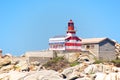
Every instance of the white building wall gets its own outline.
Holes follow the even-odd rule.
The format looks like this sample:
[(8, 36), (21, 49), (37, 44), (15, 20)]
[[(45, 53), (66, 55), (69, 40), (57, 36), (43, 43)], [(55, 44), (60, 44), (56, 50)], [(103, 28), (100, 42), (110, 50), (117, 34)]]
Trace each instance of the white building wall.
[(49, 50), (65, 50), (65, 37), (62, 37), (58, 38), (50, 38), (49, 41)]

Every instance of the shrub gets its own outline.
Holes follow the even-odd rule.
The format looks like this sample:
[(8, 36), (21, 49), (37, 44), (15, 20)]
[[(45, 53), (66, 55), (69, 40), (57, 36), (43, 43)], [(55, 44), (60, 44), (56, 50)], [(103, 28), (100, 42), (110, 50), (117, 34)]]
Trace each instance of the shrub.
[(51, 60), (51, 61), (56, 63), (57, 62), (65, 59), (62, 57), (56, 57)]
[(60, 61), (64, 60), (64, 58), (62, 57), (56, 57), (52, 59), (45, 64), (44, 65), (45, 67), (49, 67), (53, 65), (51, 64), (55, 64)]
[(114, 66), (120, 67), (120, 59), (118, 59), (110, 61), (112, 62), (116, 65)]
[(72, 67), (78, 65), (80, 63), (77, 61), (73, 61), (75, 62), (70, 63), (71, 68)]
[(69, 66), (69, 62), (65, 59), (63, 58), (65, 57), (56, 57), (50, 60), (46, 63), (43, 65), (46, 69), (51, 69), (56, 71), (61, 70), (62, 70), (67, 67)]
[(104, 63), (103, 62), (103, 60), (95, 60), (94, 64)]

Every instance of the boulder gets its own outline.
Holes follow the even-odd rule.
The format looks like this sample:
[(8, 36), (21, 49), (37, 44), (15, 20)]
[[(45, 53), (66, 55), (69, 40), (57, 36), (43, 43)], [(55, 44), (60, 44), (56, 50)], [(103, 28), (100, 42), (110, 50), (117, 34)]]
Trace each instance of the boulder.
[[(60, 73), (66, 76), (66, 80), (67, 78), (68, 80), (76, 77), (79, 77), (80, 73), (84, 71), (84, 70), (87, 66), (87, 64), (86, 63), (82, 63), (78, 65), (75, 65), (77, 66), (67, 68), (63, 70), (64, 71)], [(83, 75), (82, 74), (82, 76), (83, 76)]]
[(0, 75), (0, 80), (8, 80), (9, 78), (9, 77), (8, 73), (3, 73), (1, 74)]
[(71, 68), (64, 69), (62, 73), (61, 74), (65, 75), (67, 79), (69, 79), (75, 76), (75, 74), (73, 74), (73, 73), (75, 69), (75, 67), (69, 67)]
[(96, 73), (95, 74), (95, 80), (104, 80), (104, 78), (106, 74), (102, 72), (98, 72)]
[(2, 67), (0, 70), (2, 72), (9, 72), (9, 71), (14, 69), (14, 65), (9, 65)]
[(78, 60), (78, 58), (80, 54), (81, 53), (68, 53), (69, 57), (68, 60), (69, 62), (73, 62), (77, 60)]
[(1, 67), (11, 64), (11, 60), (13, 60), (11, 58), (6, 56), (7, 57), (1, 58), (0, 59), (0, 65)]
[(89, 65), (87, 68), (84, 69), (84, 73), (88, 74), (92, 74), (97, 72), (98, 70), (97, 66), (94, 64)]
[(15, 71), (11, 71), (7, 74), (9, 75), (9, 80), (21, 80), (19, 79), (23, 78), (29, 74), (26, 72), (21, 72)]
[(108, 72), (104, 73), (102, 72), (98, 72), (97, 71), (95, 80), (120, 80), (120, 76), (119, 73)]
[(63, 80), (63, 78), (61, 78), (59, 73), (55, 71), (51, 70), (40, 70), (42, 71), (35, 72), (35, 73), (28, 76), (23, 79), (25, 80)]

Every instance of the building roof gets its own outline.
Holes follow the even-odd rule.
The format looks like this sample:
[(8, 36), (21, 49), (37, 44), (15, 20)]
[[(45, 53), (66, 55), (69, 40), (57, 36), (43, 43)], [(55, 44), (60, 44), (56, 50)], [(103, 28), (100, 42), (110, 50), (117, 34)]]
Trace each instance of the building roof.
[(108, 38), (88, 38), (86, 39), (82, 39), (82, 44), (88, 44), (95, 43), (99, 43), (107, 39), (113, 42), (114, 42), (114, 41)]
[(59, 35), (52, 37), (53, 38), (65, 38), (67, 36), (63, 35)]
[(69, 36), (61, 35), (57, 35), (59, 36), (55, 36), (49, 39), (49, 41), (52, 40), (64, 40), (71, 39), (75, 39), (76, 41), (76, 39), (81, 41), (81, 39), (77, 36)]
[(58, 41), (62, 42), (60, 41), (64, 42), (65, 40), (65, 36), (55, 36), (51, 38), (49, 38), (49, 43), (56, 42), (57, 41), (58, 43)]

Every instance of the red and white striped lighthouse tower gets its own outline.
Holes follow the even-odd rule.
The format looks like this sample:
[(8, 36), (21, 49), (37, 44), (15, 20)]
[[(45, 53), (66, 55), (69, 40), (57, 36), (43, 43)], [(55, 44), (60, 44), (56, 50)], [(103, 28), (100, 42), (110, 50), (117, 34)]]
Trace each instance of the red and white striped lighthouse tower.
[(67, 38), (66, 36), (65, 43), (65, 49), (68, 50), (81, 50), (81, 39), (80, 38), (76, 36), (76, 31), (74, 29), (74, 23), (71, 19), (68, 23)]

